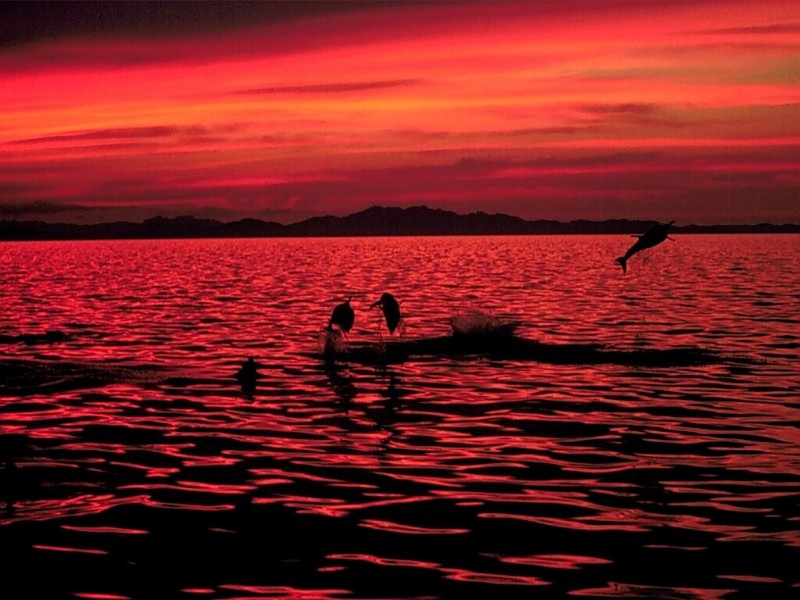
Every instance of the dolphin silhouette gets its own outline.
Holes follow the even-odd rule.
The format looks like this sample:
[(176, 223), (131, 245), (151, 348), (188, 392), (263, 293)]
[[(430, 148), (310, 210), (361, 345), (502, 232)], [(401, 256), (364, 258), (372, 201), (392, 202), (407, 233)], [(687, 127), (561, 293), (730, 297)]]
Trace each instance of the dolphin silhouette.
[(246, 398), (251, 399), (255, 392), (257, 380), (262, 376), (257, 370), (260, 365), (254, 361), (254, 357), (250, 356), (242, 365), (235, 376), (239, 381), (243, 393)]
[(615, 262), (620, 264), (624, 274), (627, 270), (627, 262), (634, 254), (657, 245), (668, 239), (668, 230), (675, 221), (674, 220), (664, 224), (656, 224), (641, 236), (637, 236), (638, 240), (627, 251), (624, 256), (615, 259)]
[(394, 333), (401, 321), (401, 317), (399, 304), (394, 296), (389, 293), (383, 293), (378, 301), (374, 302), (369, 308), (380, 307), (385, 317), (386, 323), (390, 333)]
[(329, 331), (334, 331), (334, 325), (338, 327), (340, 331), (347, 333), (351, 330), (354, 324), (355, 314), (353, 309), (350, 304), (351, 297), (348, 300), (336, 306), (333, 311), (327, 327)]

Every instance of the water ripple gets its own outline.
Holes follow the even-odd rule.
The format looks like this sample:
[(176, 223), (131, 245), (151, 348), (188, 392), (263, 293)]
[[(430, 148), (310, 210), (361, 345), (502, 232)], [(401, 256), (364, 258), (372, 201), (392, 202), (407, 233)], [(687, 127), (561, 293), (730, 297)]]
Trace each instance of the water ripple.
[[(800, 257), (796, 236), (686, 236), (623, 277), (613, 263), (620, 237), (588, 237), (169, 241), (0, 244), (0, 269), (11, 274), (2, 293), (5, 320), (0, 325), (0, 549), (7, 564), (8, 584), (46, 598), (456, 598), (476, 596), (663, 598), (793, 597), (798, 588), (800, 477), (797, 351), (800, 341), (797, 295), (791, 285)], [(450, 316), (476, 309), (516, 323), (526, 347), (441, 352)], [(367, 308), (385, 290), (401, 298), (411, 351), (395, 361), (379, 360), (388, 337), (378, 311)], [(346, 347), (354, 352), (326, 362), (319, 354), (319, 335), (334, 305), (351, 296), (357, 318)], [(260, 376), (249, 385), (235, 374), (253, 356)], [(65, 576), (24, 579), (28, 570)]]

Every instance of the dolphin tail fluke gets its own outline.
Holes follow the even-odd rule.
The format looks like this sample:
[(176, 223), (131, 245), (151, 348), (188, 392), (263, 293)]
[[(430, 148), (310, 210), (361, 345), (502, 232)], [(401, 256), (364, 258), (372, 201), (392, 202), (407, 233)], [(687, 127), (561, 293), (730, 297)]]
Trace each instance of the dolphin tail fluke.
[(616, 259), (615, 262), (619, 263), (622, 267), (623, 273), (626, 273), (627, 269), (627, 258), (623, 256)]

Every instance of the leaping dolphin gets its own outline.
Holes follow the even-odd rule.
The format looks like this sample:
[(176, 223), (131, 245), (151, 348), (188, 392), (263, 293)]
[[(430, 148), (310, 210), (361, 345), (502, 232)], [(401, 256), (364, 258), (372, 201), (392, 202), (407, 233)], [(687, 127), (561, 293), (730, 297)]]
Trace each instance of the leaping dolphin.
[(354, 311), (350, 304), (351, 297), (348, 300), (336, 306), (333, 311), (327, 327), (329, 331), (333, 331), (335, 326), (341, 331), (347, 334), (353, 328), (355, 317)]
[(620, 264), (624, 273), (626, 273), (627, 267), (627, 260), (635, 254), (641, 251), (655, 246), (668, 239), (668, 231), (670, 227), (675, 221), (674, 220), (664, 224), (656, 224), (641, 236), (637, 236), (638, 240), (633, 246), (628, 249), (624, 256), (618, 258), (614, 261)]
[(374, 302), (369, 308), (380, 307), (385, 317), (386, 323), (389, 330), (390, 334), (394, 333), (401, 321), (401, 317), (399, 304), (394, 296), (389, 293), (383, 293), (378, 301)]

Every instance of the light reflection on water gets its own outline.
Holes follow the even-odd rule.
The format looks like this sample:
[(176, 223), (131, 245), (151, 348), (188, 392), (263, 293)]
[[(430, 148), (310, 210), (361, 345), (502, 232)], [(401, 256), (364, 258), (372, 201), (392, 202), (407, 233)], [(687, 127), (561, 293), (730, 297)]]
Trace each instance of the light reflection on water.
[[(10, 584), (25, 585), (29, 597), (352, 597), (566, 596), (690, 598), (780, 597), (800, 593), (798, 572), (800, 474), (797, 352), (800, 347), (800, 299), (794, 286), (800, 259), (798, 236), (685, 236), (635, 257), (624, 277), (612, 260), (630, 242), (622, 236), (160, 241), (0, 244), (3, 313), (0, 323), (0, 451), (11, 459), (0, 472), (5, 511), (0, 517), (0, 546), (10, 563)], [(357, 320), (348, 342), (354, 347), (377, 345), (386, 334), (380, 312), (367, 309), (386, 290), (400, 298), (409, 339), (449, 335), (448, 318), (470, 308), (520, 323), (517, 334), (549, 345), (592, 344), (633, 352), (687, 348), (715, 353), (719, 360), (670, 366), (636, 366), (617, 361), (567, 364), (486, 356), (421, 356), (388, 365), (320, 360), (317, 337), (335, 305), (351, 296)], [(258, 363), (260, 377), (248, 394), (233, 375), (251, 355)], [(73, 568), (62, 578), (26, 579), (21, 564), (46, 572), (66, 561)]]

